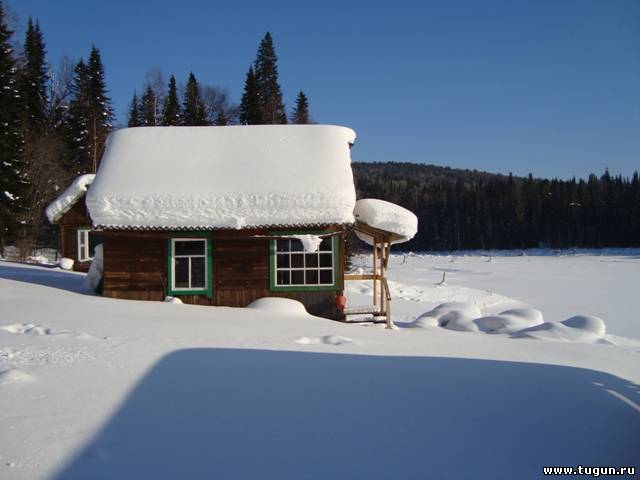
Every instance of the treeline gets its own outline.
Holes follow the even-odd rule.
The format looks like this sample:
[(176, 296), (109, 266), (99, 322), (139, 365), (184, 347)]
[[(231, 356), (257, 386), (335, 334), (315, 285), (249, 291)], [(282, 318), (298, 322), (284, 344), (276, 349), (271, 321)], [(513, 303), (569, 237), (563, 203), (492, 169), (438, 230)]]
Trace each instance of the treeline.
[(507, 176), (481, 172), (407, 163), (353, 163), (358, 198), (380, 198), (404, 206), (417, 214), (419, 221), (419, 232), (413, 240), (397, 247), (407, 250), (503, 249), (542, 247), (560, 248), (573, 247), (623, 247), (640, 246), (640, 182), (637, 170), (630, 179), (619, 176), (612, 177), (607, 170), (600, 178), (593, 174), (586, 180), (553, 180)]
[[(93, 44), (86, 58), (73, 61), (66, 58), (56, 68), (47, 61), (44, 37), (39, 22), (29, 18), (24, 39), (17, 39), (9, 23), (4, 4), (0, 1), (0, 255), (5, 245), (16, 245), (24, 258), (37, 246), (56, 246), (56, 231), (45, 218), (44, 209), (77, 175), (96, 172), (103, 153), (107, 136), (114, 127), (115, 116), (109, 95), (100, 50)], [(135, 92), (128, 112), (127, 125), (131, 127), (143, 126), (259, 124), (286, 123), (311, 123), (308, 100), (304, 92), (300, 91), (293, 110), (287, 116), (278, 77), (277, 57), (271, 35), (267, 32), (259, 46), (256, 58), (248, 71), (240, 104), (232, 103), (225, 88), (200, 84), (191, 71), (184, 86), (178, 85), (173, 74), (166, 83), (159, 69), (148, 72), (141, 97)]]
[(147, 76), (141, 97), (135, 90), (129, 107), (127, 125), (131, 127), (148, 126), (221, 126), (237, 124), (247, 125), (260, 124), (285, 124), (289, 122), (299, 124), (311, 123), (308, 99), (302, 90), (297, 95), (295, 106), (288, 116), (286, 112), (279, 80), (276, 51), (271, 34), (267, 32), (260, 43), (255, 61), (250, 67), (247, 73), (240, 105), (231, 102), (227, 89), (218, 86), (202, 84), (198, 81), (194, 73), (190, 72), (184, 87), (179, 87), (173, 73), (166, 84), (161, 71), (157, 69), (151, 70)]

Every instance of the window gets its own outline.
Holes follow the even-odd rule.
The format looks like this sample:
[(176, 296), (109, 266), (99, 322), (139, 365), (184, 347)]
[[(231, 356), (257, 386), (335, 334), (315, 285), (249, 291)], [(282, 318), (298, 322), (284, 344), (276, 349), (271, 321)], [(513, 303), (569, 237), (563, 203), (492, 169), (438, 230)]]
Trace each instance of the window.
[(102, 237), (99, 232), (95, 232), (88, 229), (77, 229), (77, 258), (79, 262), (93, 260), (95, 249), (97, 245), (103, 242)]
[(90, 250), (90, 244), (89, 237), (90, 229), (77, 229), (77, 258), (80, 262), (84, 261), (88, 261), (92, 259), (92, 250)]
[(272, 240), (271, 268), (271, 287), (275, 290), (290, 290), (303, 289), (332, 290), (337, 288), (336, 268), (338, 252), (338, 236), (323, 238), (317, 252), (305, 252), (300, 240), (294, 238), (290, 239), (278, 239)]
[(210, 243), (207, 238), (174, 238), (170, 239), (169, 272), (170, 294), (206, 294), (210, 296), (211, 292), (211, 262)]

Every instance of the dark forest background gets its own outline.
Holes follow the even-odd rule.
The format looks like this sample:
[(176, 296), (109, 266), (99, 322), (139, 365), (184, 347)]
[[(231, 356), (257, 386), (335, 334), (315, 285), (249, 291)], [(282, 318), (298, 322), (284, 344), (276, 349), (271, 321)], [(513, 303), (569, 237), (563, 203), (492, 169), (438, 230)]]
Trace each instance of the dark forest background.
[[(637, 172), (630, 178), (612, 177), (607, 170), (598, 177), (592, 174), (587, 180), (551, 180), (508, 176), (420, 164), (400, 163), (353, 163), (358, 198), (378, 198), (402, 205), (416, 213), (419, 219), (418, 237), (398, 248), (416, 250), (496, 249), (540, 247), (617, 247), (640, 246), (640, 186)], [(15, 18), (7, 14), (6, 3), (0, 0), (0, 255), (5, 245), (17, 246), (21, 257), (26, 258), (38, 247), (56, 247), (58, 230), (45, 219), (44, 210), (78, 174), (96, 173), (108, 134), (117, 127), (100, 50), (96, 45), (88, 46), (86, 59), (64, 58), (57, 67), (48, 61), (44, 32), (37, 19), (28, 18), (24, 37), (18, 38), (14, 33), (19, 27)], [(278, 61), (273, 37), (267, 32), (259, 43), (255, 58), (248, 66), (239, 104), (232, 102), (225, 87), (200, 83), (193, 72), (165, 77), (160, 67), (150, 68), (142, 84), (132, 83), (132, 96), (123, 127), (313, 123), (309, 98), (299, 89), (293, 108), (286, 109), (278, 76)]]
[(380, 198), (403, 206), (417, 214), (419, 222), (418, 235), (410, 242), (398, 245), (396, 249), (415, 250), (502, 249), (542, 247), (558, 248), (577, 247), (623, 247), (640, 246), (640, 182), (637, 170), (631, 179), (610, 175), (607, 169), (599, 178), (594, 173), (586, 180), (535, 179), (530, 175), (526, 178), (444, 167), (407, 163), (354, 163), (353, 168), (358, 198)]

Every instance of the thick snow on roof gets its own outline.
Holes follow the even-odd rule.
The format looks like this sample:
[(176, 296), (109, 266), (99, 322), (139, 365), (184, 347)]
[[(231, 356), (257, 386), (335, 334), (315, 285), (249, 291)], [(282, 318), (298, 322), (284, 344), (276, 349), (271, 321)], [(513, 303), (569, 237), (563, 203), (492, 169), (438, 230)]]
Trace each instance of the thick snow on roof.
[(209, 228), (239, 228), (255, 226), (283, 226), (352, 223), (355, 193), (350, 162), (350, 145), (355, 141), (355, 132), (349, 128), (323, 125), (262, 125), (256, 126), (204, 127), (140, 127), (119, 130), (111, 134), (95, 181), (85, 201), (95, 225), (104, 227)]
[[(355, 219), (372, 227), (396, 234), (391, 244), (402, 243), (411, 240), (417, 232), (418, 219), (411, 211), (390, 202), (377, 199), (361, 199), (356, 202), (354, 213)], [(356, 231), (358, 237), (367, 243), (371, 244), (372, 239), (367, 235), (360, 232)]]
[(67, 211), (71, 209), (78, 199), (83, 196), (93, 181), (95, 176), (94, 174), (87, 174), (77, 177), (67, 189), (46, 208), (45, 212), (49, 221), (53, 223), (57, 222)]

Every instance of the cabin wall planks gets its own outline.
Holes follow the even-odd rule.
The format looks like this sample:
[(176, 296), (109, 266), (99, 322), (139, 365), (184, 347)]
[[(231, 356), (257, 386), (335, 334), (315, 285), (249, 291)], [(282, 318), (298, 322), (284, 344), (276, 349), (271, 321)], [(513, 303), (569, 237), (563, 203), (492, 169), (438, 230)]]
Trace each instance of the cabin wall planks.
[[(258, 298), (273, 296), (295, 299), (303, 303), (311, 314), (334, 319), (342, 318), (335, 305), (336, 294), (341, 293), (345, 256), (342, 242), (340, 247), (338, 269), (335, 273), (339, 279), (340, 291), (270, 291), (269, 241), (270, 230), (256, 230), (227, 230), (210, 232), (207, 237), (212, 243), (213, 269), (213, 294), (210, 299), (205, 295), (178, 295), (183, 302), (188, 304), (245, 307)], [(174, 235), (170, 232), (108, 231), (103, 233), (104, 243), (104, 286), (103, 295), (114, 298), (140, 300), (163, 300), (168, 293), (168, 240)], [(300, 228), (286, 230), (279, 227), (278, 232), (300, 232)], [(324, 227), (338, 232), (338, 227)], [(189, 236), (184, 231), (180, 235)]]

